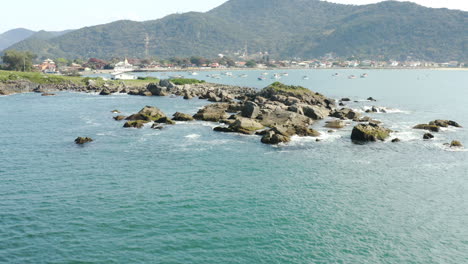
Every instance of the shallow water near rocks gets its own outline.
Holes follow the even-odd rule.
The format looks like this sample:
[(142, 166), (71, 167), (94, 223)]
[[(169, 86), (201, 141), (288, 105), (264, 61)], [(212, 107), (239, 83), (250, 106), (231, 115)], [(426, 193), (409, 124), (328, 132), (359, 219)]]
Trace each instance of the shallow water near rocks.
[[(212, 132), (216, 124), (208, 122), (179, 122), (162, 130), (142, 129), (122, 129), (123, 123), (114, 121), (111, 110), (118, 109), (125, 115), (135, 113), (146, 105), (157, 106), (170, 116), (177, 111), (193, 114), (208, 101), (177, 98), (145, 97), (122, 95), (103, 96), (74, 93), (60, 93), (54, 97), (42, 97), (37, 94), (23, 94), (0, 97), (1, 142), (0, 151), (0, 262), (9, 263), (402, 263), (466, 263), (468, 259), (468, 151), (446, 148), (442, 144), (457, 139), (468, 145), (467, 129), (450, 128), (435, 134), (435, 140), (422, 141), (424, 131), (412, 130), (411, 126), (437, 119), (453, 119), (468, 128), (468, 71), (367, 71), (369, 78), (349, 80), (346, 75), (358, 75), (365, 71), (291, 71), (279, 81), (289, 84), (302, 85), (334, 98), (349, 97), (354, 101), (347, 106), (364, 111), (373, 105), (393, 110), (386, 114), (370, 114), (372, 118), (383, 121), (385, 126), (397, 131), (391, 136), (401, 138), (401, 143), (382, 142), (362, 145), (351, 144), (352, 124), (329, 135), (322, 120), (313, 127), (323, 133), (320, 139), (294, 137), (291, 143), (278, 146), (261, 145), (259, 137)], [(262, 88), (275, 80), (257, 81), (258, 72), (248, 72), (249, 78), (222, 78), (214, 81)], [(94, 142), (81, 146), (74, 145), (77, 136), (93, 137)], [(376, 98), (377, 102), (365, 101), (368, 96)], [(341, 73), (338, 78), (330, 76), (336, 72)], [(305, 74), (310, 80), (301, 80)]]

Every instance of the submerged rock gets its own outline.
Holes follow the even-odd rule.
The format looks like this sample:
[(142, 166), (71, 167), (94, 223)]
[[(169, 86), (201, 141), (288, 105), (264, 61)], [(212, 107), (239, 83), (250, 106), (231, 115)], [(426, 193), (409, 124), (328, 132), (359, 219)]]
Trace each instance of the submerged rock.
[(389, 129), (380, 126), (376, 124), (372, 124), (365, 125), (367, 124), (360, 124), (354, 127), (351, 137), (352, 140), (355, 141), (370, 142), (368, 141), (374, 142), (378, 140), (384, 141), (385, 139), (389, 137), (389, 136), (392, 131)]
[(393, 143), (397, 143), (402, 141), (398, 138), (393, 139), (391, 142)]
[(450, 147), (454, 147), (459, 148), (463, 147), (463, 146), (461, 142), (457, 140), (453, 140), (450, 145)]
[(118, 116), (113, 117), (114, 120), (119, 121), (125, 120), (127, 117), (122, 115), (118, 115)]
[(124, 125), (123, 127), (126, 128), (139, 128), (137, 129), (143, 128), (146, 123), (149, 123), (149, 121), (141, 120), (138, 120), (134, 121), (127, 121)]
[(86, 143), (93, 142), (93, 139), (88, 137), (79, 137), (75, 139), (75, 143), (79, 145), (82, 145)]
[(435, 136), (430, 133), (425, 133), (423, 137), (423, 139), (427, 140), (431, 139), (435, 138), (433, 137)]

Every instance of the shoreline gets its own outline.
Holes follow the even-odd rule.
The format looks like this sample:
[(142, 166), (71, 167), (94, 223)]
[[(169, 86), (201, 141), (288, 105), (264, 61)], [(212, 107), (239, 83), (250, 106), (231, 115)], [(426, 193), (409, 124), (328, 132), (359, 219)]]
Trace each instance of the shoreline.
[[(214, 68), (210, 69), (188, 68), (183, 69), (179, 68), (169, 69), (143, 69), (131, 71), (130, 73), (138, 73), (161, 72), (218, 72), (241, 71), (272, 71), (295, 70), (359, 70), (366, 70), (370, 71), (379, 70), (419, 70), (442, 71), (468, 71), (468, 68), (435, 68), (415, 67), (411, 68), (405, 67), (379, 67), (381, 68), (373, 67), (367, 67), (345, 68), (307, 68), (287, 67), (282, 68)], [(94, 74), (110, 74), (114, 72), (114, 70), (98, 70), (95, 72), (80, 72), (79, 74), (83, 76)]]

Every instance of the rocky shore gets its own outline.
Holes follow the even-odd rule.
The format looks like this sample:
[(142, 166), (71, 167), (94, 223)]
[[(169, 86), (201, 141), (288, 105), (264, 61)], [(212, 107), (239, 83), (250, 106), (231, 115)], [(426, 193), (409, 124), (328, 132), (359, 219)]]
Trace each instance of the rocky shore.
[[(251, 88), (209, 83), (203, 83), (176, 85), (169, 80), (164, 80), (141, 87), (127, 87), (125, 83), (109, 85), (104, 84), (98, 85), (91, 79), (85, 85), (65, 84), (58, 84), (38, 85), (28, 81), (12, 81), (0, 84), (0, 94), (6, 94), (26, 92), (36, 92), (48, 96), (57, 91), (68, 91), (92, 93), (97, 93), (103, 96), (119, 93), (141, 96), (180, 96), (188, 100), (195, 98), (204, 99), (212, 102), (201, 109), (193, 116), (182, 113), (175, 113), (171, 118), (156, 107), (148, 106), (144, 108), (139, 112), (130, 116), (117, 115), (113, 118), (118, 121), (125, 121), (124, 128), (143, 128), (145, 124), (152, 123), (152, 129), (162, 129), (167, 125), (174, 125), (176, 121), (188, 121), (199, 120), (220, 123), (213, 131), (225, 133), (255, 134), (261, 137), (261, 142), (265, 144), (276, 144), (289, 142), (293, 136), (308, 137), (320, 137), (320, 133), (312, 128), (319, 120), (329, 119), (324, 126), (330, 129), (329, 133), (342, 128), (351, 123), (355, 124), (350, 137), (356, 143), (384, 141), (390, 138), (393, 131), (385, 127), (378, 121), (346, 107), (349, 98), (344, 98), (338, 101), (300, 86), (290, 86), (277, 82), (259, 91)], [(441, 128), (450, 126), (461, 127), (457, 122), (449, 120), (436, 120), (425, 124), (416, 125), (413, 129), (420, 129), (432, 132), (440, 132)], [(384, 108), (373, 107), (365, 113), (371, 112), (386, 113)], [(422, 139), (429, 140), (435, 137), (431, 133), (425, 133)], [(462, 147), (461, 143), (456, 142), (450, 147)], [(400, 142), (399, 138), (392, 138), (392, 142)], [(369, 101), (375, 102), (375, 98), (369, 97)], [(119, 113), (116, 109), (112, 113)]]

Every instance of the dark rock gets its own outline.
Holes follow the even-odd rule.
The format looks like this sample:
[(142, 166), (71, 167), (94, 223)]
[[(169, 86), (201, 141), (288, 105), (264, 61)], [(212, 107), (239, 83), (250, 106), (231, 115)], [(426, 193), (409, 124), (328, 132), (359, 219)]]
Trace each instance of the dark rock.
[(45, 92), (40, 95), (42, 96), (56, 96), (56, 94), (52, 93), (47, 93)]
[(159, 123), (154, 123), (151, 128), (157, 130), (162, 130), (164, 127), (165, 126)]
[(349, 119), (353, 120), (355, 119), (359, 119), (361, 115), (355, 111), (351, 109), (347, 108), (343, 108), (339, 110), (337, 110), (335, 111), (330, 114), (330, 116), (342, 119)]
[(175, 85), (171, 82), (169, 82), (171, 81), (166, 79), (164, 80), (160, 80), (159, 86), (168, 88), (169, 90), (175, 87)]
[(389, 137), (389, 135), (392, 131), (389, 129), (378, 126), (380, 125), (374, 124), (370, 124), (366, 125), (364, 124), (360, 124), (356, 126), (355, 126), (352, 132), (351, 139), (354, 141), (361, 141), (366, 142), (370, 141), (374, 142), (378, 140), (384, 141), (385, 139)]
[(110, 95), (111, 93), (109, 89), (106, 88), (104, 89), (100, 92), (100, 95)]
[(167, 87), (163, 87), (159, 86), (158, 85), (154, 83), (150, 83), (149, 85), (148, 83), (147, 89), (152, 95), (157, 96), (168, 96)]
[(352, 100), (349, 98), (343, 98), (339, 101), (344, 102), (349, 102)]
[(219, 126), (221, 127), (216, 127), (212, 130), (219, 132), (229, 133), (233, 133), (236, 132), (231, 129), (232, 128), (227, 127), (223, 127)]
[(79, 137), (75, 139), (75, 143), (81, 145), (85, 144), (86, 143), (92, 142), (94, 140), (88, 137)]
[(423, 139), (427, 140), (435, 138), (433, 137), (435, 136), (429, 133), (425, 133), (423, 137)]
[(391, 141), (393, 143), (397, 143), (401, 141), (399, 138), (396, 138)]
[(369, 101), (378, 101), (372, 97), (370, 97), (366, 99)]
[(195, 119), (190, 115), (178, 112), (176, 112), (173, 116), (173, 120), (178, 121), (192, 121)]
[(286, 143), (291, 141), (290, 137), (280, 134), (282, 133), (277, 133), (273, 130), (269, 130), (271, 131), (266, 132), (264, 136), (262, 137), (261, 142), (265, 144), (269, 144), (274, 145), (281, 143)]
[(461, 128), (461, 127), (457, 122), (449, 120), (436, 120), (431, 122), (430, 121), (429, 125), (433, 125), (446, 128), (447, 127), (451, 126)]
[(141, 120), (137, 120), (135, 121), (129, 121), (124, 124), (124, 128), (143, 128), (145, 124), (149, 122), (150, 121)]

